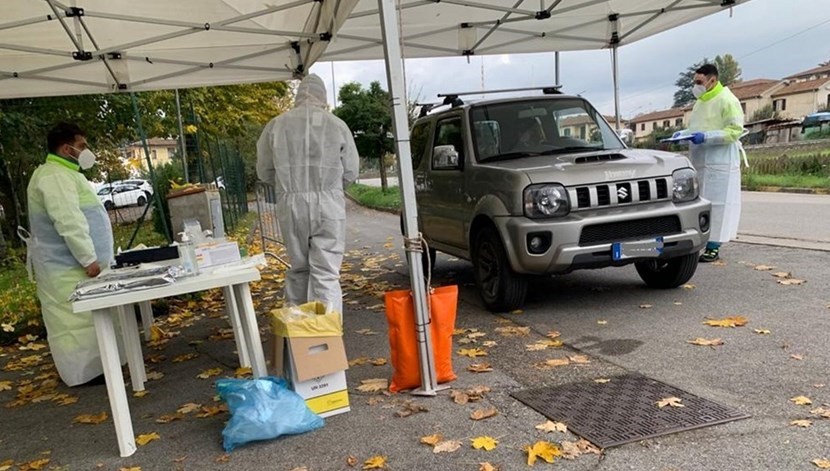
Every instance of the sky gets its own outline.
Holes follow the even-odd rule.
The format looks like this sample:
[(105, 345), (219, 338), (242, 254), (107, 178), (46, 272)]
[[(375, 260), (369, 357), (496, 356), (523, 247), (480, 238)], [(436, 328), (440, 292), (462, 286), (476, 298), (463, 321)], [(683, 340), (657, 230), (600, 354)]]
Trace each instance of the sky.
[[(619, 57), (621, 113), (624, 118), (671, 107), (677, 76), (691, 65), (705, 58), (713, 59), (717, 55), (732, 54), (739, 62), (744, 80), (760, 78), (778, 79), (815, 67), (830, 57), (830, 0), (752, 0), (730, 11), (726, 10), (620, 48)], [(469, 63), (462, 57), (407, 60), (405, 65), (408, 93), (422, 102), (434, 102), (439, 92), (477, 91), (482, 89), (482, 65), (484, 70), (483, 88), (489, 90), (547, 85), (555, 83), (554, 53), (473, 56)], [(611, 54), (609, 50), (560, 52), (560, 75), (564, 93), (583, 95), (603, 113), (613, 115), (614, 110)], [(352, 80), (367, 85), (377, 79), (387, 89), (384, 67), (381, 61), (334, 62), (334, 82), (332, 82), (332, 62), (323, 62), (313, 65), (310, 71), (322, 77), (329, 89), (329, 103), (333, 105), (332, 83), (338, 88)]]

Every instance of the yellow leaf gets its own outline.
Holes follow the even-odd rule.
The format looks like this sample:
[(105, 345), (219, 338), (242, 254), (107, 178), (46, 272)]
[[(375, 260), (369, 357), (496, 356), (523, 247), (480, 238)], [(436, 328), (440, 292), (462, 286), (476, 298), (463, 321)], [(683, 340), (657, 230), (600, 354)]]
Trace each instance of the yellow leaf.
[(687, 340), (687, 343), (700, 346), (719, 346), (725, 343), (719, 338), (711, 339), (707, 339), (699, 337), (693, 340)]
[(556, 432), (567, 433), (567, 427), (564, 423), (558, 422), (554, 422), (549, 420), (544, 423), (535, 426), (536, 429), (541, 430), (547, 433)]
[(523, 313), (523, 310), (519, 309), (517, 309), (512, 311), (508, 314), (518, 315)]
[(139, 446), (143, 446), (154, 440), (158, 440), (161, 438), (156, 432), (152, 432), (147, 434), (143, 434), (136, 437), (136, 442)]
[(792, 398), (789, 400), (797, 405), (811, 405), (812, 401), (807, 397), (803, 396), (797, 396)]
[(44, 469), (45, 466), (50, 462), (50, 458), (42, 458), (26, 463), (22, 463), (18, 465), (18, 470), (20, 471), (39, 470)]
[(607, 320), (598, 320), (597, 323), (599, 325), (606, 325), (608, 323)]
[(220, 368), (212, 368), (202, 371), (198, 376), (197, 374), (197, 378), (204, 379), (208, 379), (208, 378), (220, 375), (222, 373), (222, 369)]
[(198, 410), (203, 406), (201, 404), (191, 403), (186, 403), (181, 406), (177, 409), (177, 413), (183, 414), (187, 414)]
[(762, 335), (767, 335), (771, 334), (771, 331), (766, 329), (753, 329), (755, 333)]
[(430, 435), (424, 436), (420, 438), (420, 443), (429, 445), (434, 446), (438, 443), (442, 441), (443, 438), (441, 434), (438, 433)]
[(561, 456), (561, 450), (553, 443), (546, 441), (539, 441), (531, 445), (524, 446), (524, 450), (528, 453), (527, 465), (531, 466), (535, 464), (537, 458), (540, 458), (548, 463), (553, 463), (555, 457)]
[(434, 454), (441, 453), (451, 453), (457, 451), (462, 445), (461, 441), (455, 440), (448, 440), (437, 443), (432, 450)]
[(801, 419), (797, 420), (790, 421), (790, 425), (795, 426), (806, 428), (811, 426), (813, 424), (812, 420), (806, 419)]
[(814, 464), (814, 465), (821, 469), (830, 469), (830, 460), (823, 458), (819, 459), (815, 459), (810, 462)]
[(165, 338), (167, 338), (167, 333), (159, 327), (157, 325), (153, 325), (152, 327), (151, 325), (151, 341), (159, 341)]
[(456, 352), (460, 355), (469, 357), (474, 358), (480, 356), (486, 356), (489, 354), (485, 351), (477, 348), (471, 349), (461, 349)]
[(365, 392), (376, 392), (384, 390), (388, 388), (388, 380), (385, 378), (372, 378), (374, 379), (362, 380), (361, 385), (356, 388), (358, 391)]
[(0, 391), (12, 390), (12, 382), (10, 381), (0, 381)]
[(234, 376), (237, 378), (243, 378), (247, 377), (252, 376), (252, 368), (250, 367), (238, 367), (235, 371)]
[(362, 468), (363, 470), (374, 469), (381, 469), (385, 468), (386, 464), (386, 457), (378, 455), (370, 458), (365, 461)]
[(139, 398), (144, 397), (149, 394), (149, 391), (145, 390), (141, 391), (137, 391), (133, 393), (133, 396)]
[(680, 408), (685, 407), (681, 402), (681, 399), (676, 397), (667, 397), (656, 402), (656, 405), (660, 408), (667, 406)]
[(477, 421), (492, 417), (498, 414), (497, 408), (492, 407), (491, 408), (479, 409), (472, 412), (470, 418)]
[(488, 462), (481, 462), (483, 463), (478, 463), (480, 464), (479, 471), (499, 471), (499, 469)]
[(466, 370), (476, 373), (490, 372), (494, 370), (493, 369), (490, 364), (486, 362), (481, 362), (483, 363), (479, 363), (471, 364)]
[(180, 355), (172, 359), (172, 363), (177, 363), (186, 361), (197, 358), (200, 355), (197, 353), (189, 353), (187, 354)]
[(748, 323), (748, 319), (743, 316), (732, 316), (720, 320), (710, 319), (704, 322), (705, 325), (716, 327), (737, 327), (746, 325)]
[(2, 323), (0, 326), (4, 332), (14, 332), (15, 329), (13, 325), (9, 323)]
[(73, 423), (92, 424), (96, 425), (101, 423), (107, 420), (108, 416), (106, 412), (101, 412), (100, 414), (94, 415), (90, 415), (88, 414), (76, 416), (73, 420)]
[(358, 357), (348, 362), (349, 366), (354, 366), (363, 365), (369, 362), (371, 360), (367, 357)]
[(0, 471), (5, 471), (9, 470), (12, 466), (14, 466), (15, 461), (11, 459), (9, 459), (4, 461), (0, 462)]
[(572, 363), (577, 364), (586, 364), (590, 363), (590, 359), (585, 355), (571, 355), (567, 357)]
[(685, 284), (681, 287), (684, 289), (694, 289), (697, 287), (693, 284)]
[(141, 467), (125, 467), (123, 468), (119, 468), (119, 471), (141, 471)]
[(497, 447), (498, 442), (495, 438), (488, 436), (480, 436), (472, 439), (472, 444), (473, 448), (478, 449), (483, 449), (486, 451), (491, 451)]
[(387, 360), (384, 358), (378, 358), (371, 360), (370, 363), (375, 366), (382, 366), (387, 364)]

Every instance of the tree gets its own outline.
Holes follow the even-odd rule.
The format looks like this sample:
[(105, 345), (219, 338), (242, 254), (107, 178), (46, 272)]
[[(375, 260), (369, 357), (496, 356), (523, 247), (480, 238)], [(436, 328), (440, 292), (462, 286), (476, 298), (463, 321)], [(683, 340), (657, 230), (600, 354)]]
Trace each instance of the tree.
[(830, 66), (830, 60), (828, 60), (823, 62), (822, 62), (817, 65), (820, 67), (825, 67)]
[(673, 107), (679, 108), (694, 102), (695, 98), (692, 92), (694, 84), (694, 76), (697, 69), (707, 63), (713, 63), (718, 69), (720, 82), (726, 86), (740, 80), (742, 72), (737, 62), (731, 54), (717, 55), (713, 62), (706, 58), (694, 64), (679, 74), (679, 77), (675, 83), (678, 88), (674, 95), (674, 100)]
[(776, 119), (779, 117), (779, 113), (774, 108), (771, 103), (762, 107), (755, 111), (749, 121), (750, 122), (755, 122), (767, 119)]
[(338, 94), (340, 106), (334, 110), (335, 115), (341, 118), (355, 135), (355, 140), (360, 156), (379, 161), (382, 191), (388, 188), (387, 182), (386, 167), (383, 157), (388, 153), (393, 152), (393, 140), (387, 136), (391, 131), (390, 96), (388, 92), (382, 89), (379, 82), (373, 81), (366, 90), (358, 82), (351, 82), (342, 86)]

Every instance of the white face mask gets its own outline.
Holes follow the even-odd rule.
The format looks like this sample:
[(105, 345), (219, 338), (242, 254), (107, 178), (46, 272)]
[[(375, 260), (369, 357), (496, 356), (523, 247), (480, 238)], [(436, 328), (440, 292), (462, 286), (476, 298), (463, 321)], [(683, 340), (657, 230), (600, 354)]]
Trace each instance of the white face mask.
[(701, 84), (695, 84), (692, 89), (692, 92), (695, 98), (700, 98), (707, 90), (705, 86)]
[(90, 149), (86, 149), (80, 152), (78, 157), (78, 161), (80, 168), (86, 170), (92, 167), (96, 162), (96, 156)]

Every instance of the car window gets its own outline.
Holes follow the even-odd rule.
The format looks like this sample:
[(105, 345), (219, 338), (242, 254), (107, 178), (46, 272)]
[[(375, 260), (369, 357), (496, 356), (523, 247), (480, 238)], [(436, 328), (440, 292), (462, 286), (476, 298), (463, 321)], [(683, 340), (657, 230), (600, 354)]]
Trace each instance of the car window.
[(428, 141), (429, 135), (428, 136), (430, 122), (424, 122), (415, 126), (412, 130), (410, 136), (413, 169), (417, 169), (419, 167), (425, 153)]
[(453, 117), (438, 122), (436, 127), (432, 160), (432, 165), (433, 169), (442, 169), (447, 170), (460, 168), (464, 160), (464, 148), (463, 141), (462, 122), (460, 117)]
[(102, 196), (110, 194), (112, 190), (113, 189), (109, 187), (105, 187), (98, 190), (97, 195)]

